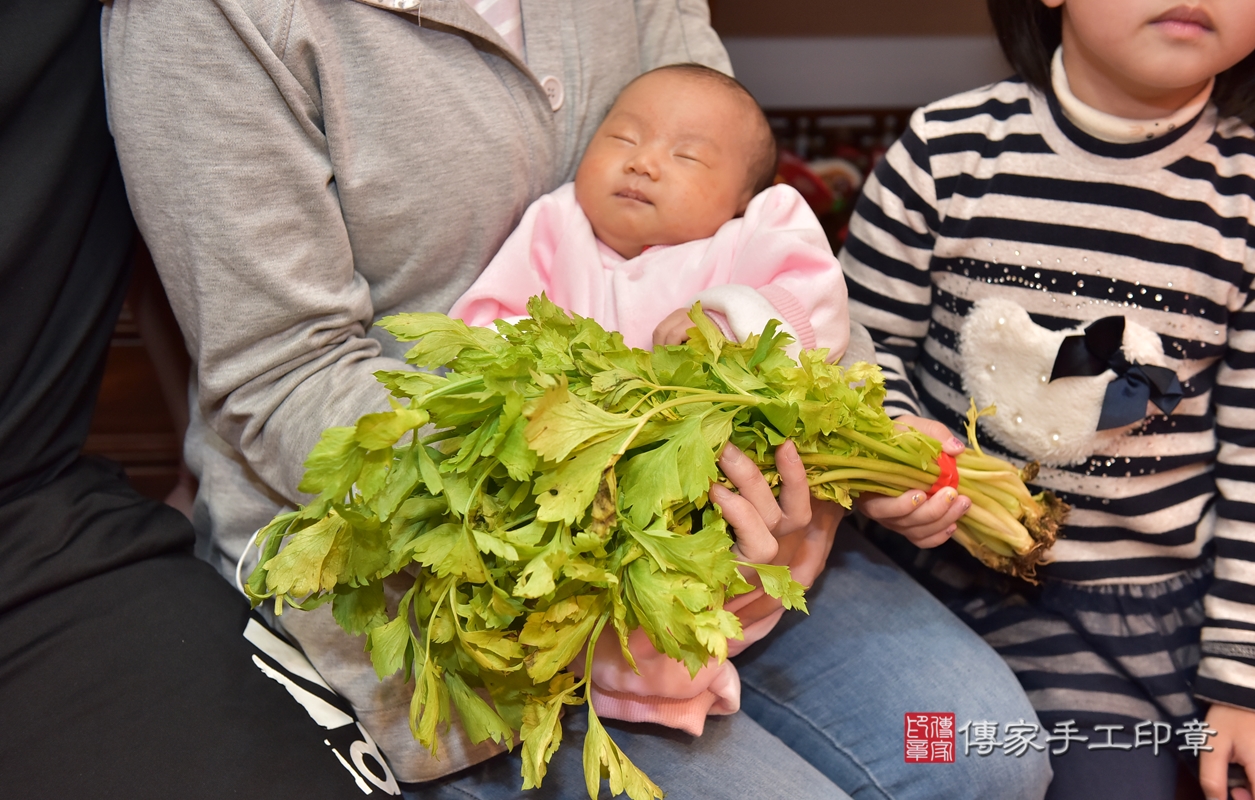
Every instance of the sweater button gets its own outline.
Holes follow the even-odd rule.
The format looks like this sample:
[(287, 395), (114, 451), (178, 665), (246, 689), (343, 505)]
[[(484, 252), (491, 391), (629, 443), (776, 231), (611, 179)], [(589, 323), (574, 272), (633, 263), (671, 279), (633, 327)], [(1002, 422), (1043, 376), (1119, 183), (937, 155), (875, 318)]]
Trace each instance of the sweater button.
[(556, 76), (545, 76), (541, 81), (541, 86), (545, 92), (552, 110), (556, 112), (561, 108), (564, 102), (564, 88), (562, 83)]

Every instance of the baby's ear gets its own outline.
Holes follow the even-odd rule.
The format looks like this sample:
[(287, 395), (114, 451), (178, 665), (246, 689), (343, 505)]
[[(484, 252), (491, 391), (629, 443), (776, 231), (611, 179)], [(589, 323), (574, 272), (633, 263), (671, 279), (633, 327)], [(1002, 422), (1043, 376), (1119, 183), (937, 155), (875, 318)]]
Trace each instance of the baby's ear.
[(748, 205), (755, 195), (753, 186), (746, 188), (740, 197), (735, 217), (742, 217), (746, 212)]

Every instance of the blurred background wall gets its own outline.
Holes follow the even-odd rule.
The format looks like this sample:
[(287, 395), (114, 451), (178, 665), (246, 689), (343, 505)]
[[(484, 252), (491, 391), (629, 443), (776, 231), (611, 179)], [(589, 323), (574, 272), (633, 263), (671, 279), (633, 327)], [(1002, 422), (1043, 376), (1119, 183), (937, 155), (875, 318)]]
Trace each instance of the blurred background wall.
[(765, 108), (816, 109), (860, 109), (913, 107), (1006, 77), (1011, 72), (998, 49), (983, 0), (717, 0), (711, 0), (712, 21), (729, 50), (736, 75), (755, 95)]

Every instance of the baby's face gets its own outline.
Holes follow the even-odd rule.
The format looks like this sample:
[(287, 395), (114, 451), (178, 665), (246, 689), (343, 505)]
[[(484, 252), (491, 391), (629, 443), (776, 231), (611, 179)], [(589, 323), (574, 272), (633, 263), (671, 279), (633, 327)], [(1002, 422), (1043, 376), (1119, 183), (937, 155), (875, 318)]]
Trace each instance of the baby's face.
[(755, 152), (755, 128), (744, 98), (710, 80), (678, 72), (661, 72), (647, 75), (624, 90), (588, 146), (575, 178), (576, 197), (598, 238), (626, 258), (636, 257), (647, 246), (677, 244), (711, 236), (726, 222), (743, 212), (751, 197), (749, 168)]

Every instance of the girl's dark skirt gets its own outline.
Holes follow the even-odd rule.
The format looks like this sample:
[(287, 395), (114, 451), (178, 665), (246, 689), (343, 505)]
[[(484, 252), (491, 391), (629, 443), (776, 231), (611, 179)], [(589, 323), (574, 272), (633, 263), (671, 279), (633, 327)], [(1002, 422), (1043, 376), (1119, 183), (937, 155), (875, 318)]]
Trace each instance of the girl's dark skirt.
[[(1050, 748), (1055, 776), (1048, 798), (1174, 798), (1179, 764), (1196, 772), (1197, 754), (1187, 747), (1186, 731), (1205, 718), (1206, 708), (1193, 697), (1192, 685), (1200, 657), (1200, 632), (1204, 620), (1203, 599), (1211, 582), (1212, 564), (1150, 584), (1085, 585), (1046, 579), (1038, 587), (988, 570), (953, 541), (933, 550), (919, 550), (902, 537), (873, 525), (868, 535), (990, 644), (1013, 670), (1038, 714), (1041, 731), (1034, 743)], [(989, 749), (990, 725), (967, 731), (967, 747)], [(1000, 724), (995, 741), (1006, 745), (1006, 726), (1018, 720), (994, 720)]]

